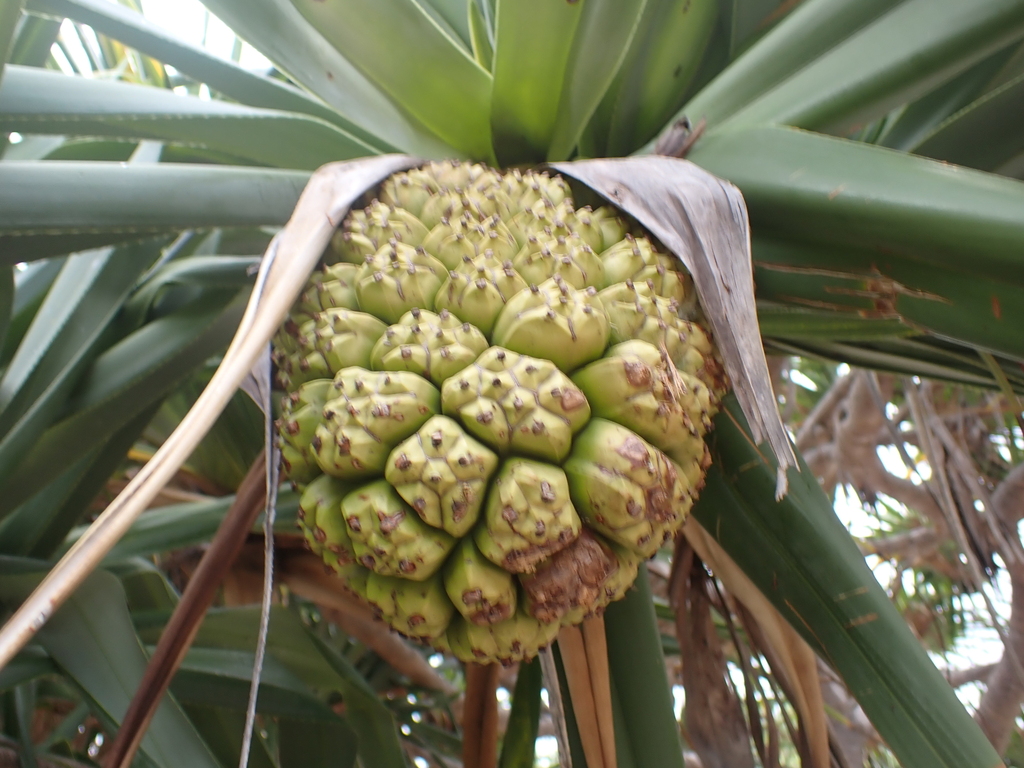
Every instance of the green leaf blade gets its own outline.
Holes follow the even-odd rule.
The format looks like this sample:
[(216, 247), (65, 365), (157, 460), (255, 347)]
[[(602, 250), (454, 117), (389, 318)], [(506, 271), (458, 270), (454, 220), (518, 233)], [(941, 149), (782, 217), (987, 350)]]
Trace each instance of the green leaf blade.
[[(141, 681), (147, 660), (131, 622), (121, 587), (114, 575), (101, 571), (93, 573), (52, 617), (37, 635), (38, 640), (56, 663), (91, 699), (102, 722), (115, 728), (125, 713), (135, 690)], [(176, 702), (169, 696), (157, 711), (142, 744), (142, 753), (162, 768), (174, 768), (180, 764), (201, 768), (221, 768)], [(3, 558), (0, 562), (0, 597), (8, 608), (16, 606), (45, 574), (45, 567), (38, 561)]]
[(308, 172), (176, 164), (123, 165), (118, 163), (53, 161), (48, 163), (13, 161), (0, 163), (0, 263), (12, 263), (81, 249), (82, 242), (122, 242), (155, 233), (207, 227), (282, 225), (287, 221), (309, 176)]
[[(257, 75), (212, 54), (203, 48), (185, 43), (151, 22), (145, 16), (121, 5), (97, 0), (29, 0), (29, 10), (49, 16), (64, 17), (92, 26), (95, 30), (177, 69), (181, 72), (232, 99), (246, 105), (311, 115), (332, 123), (364, 142), (381, 150), (394, 149), (317, 99), (294, 87), (274, 79)], [(18, 63), (34, 64), (27, 61)]]
[(36, 134), (107, 136), (199, 144), (218, 151), (229, 152), (250, 161), (283, 168), (313, 170), (325, 163), (376, 154), (377, 150), (323, 120), (298, 114), (245, 107), (224, 102), (177, 95), (168, 90), (99, 79), (69, 77), (37, 68), (9, 66), (0, 88), (0, 130)]
[(969, 263), (973, 273), (1021, 284), (1024, 225), (1019, 213), (1024, 205), (1024, 183), (853, 142), (786, 128), (766, 127), (711, 134), (696, 145), (689, 159), (737, 185), (744, 194), (754, 231), (769, 236), (786, 235), (795, 241), (862, 248), (878, 254), (891, 253), (956, 270)]
[(610, 87), (626, 56), (648, 0), (588, 0), (583, 5), (583, 10), (568, 59), (557, 118), (547, 152), (547, 161), (568, 160), (584, 129)]
[(1016, 0), (995, 0), (978, 5), (968, 5), (956, 0), (907, 0), (831, 50), (735, 115), (733, 121), (740, 126), (779, 123), (840, 134), (885, 114), (889, 110), (926, 93), (1024, 36), (1024, 6)]
[(415, 0), (334, 0), (328, 3), (317, 0), (294, 0), (295, 6), (329, 43), (396, 103), (446, 143), (477, 159), (492, 158), (488, 113), (491, 94), (491, 75), (479, 66), (464, 47), (452, 40)]
[(867, 24), (897, 5), (902, 0), (806, 0), (687, 103), (678, 116), (687, 115), (693, 123), (703, 117), (712, 130), (739, 110)]
[(493, 94), (490, 109), (490, 121), (498, 160), (505, 165), (538, 161), (546, 156), (555, 130), (565, 73), (578, 24), (590, 2), (551, 2), (547, 0), (507, 0), (498, 3), (497, 12)]
[(204, 0), (204, 4), (242, 38), (248, 41), (299, 83), (306, 87), (348, 120), (397, 149), (429, 158), (451, 157), (453, 150), (398, 107), (325, 39), (314, 24), (307, 21), (289, 0)]

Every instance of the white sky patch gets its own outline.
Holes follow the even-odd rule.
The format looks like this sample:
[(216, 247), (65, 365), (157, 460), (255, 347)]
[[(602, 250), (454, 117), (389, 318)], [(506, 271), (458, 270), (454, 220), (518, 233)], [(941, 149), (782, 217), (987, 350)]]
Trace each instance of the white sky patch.
[[(204, 47), (212, 53), (227, 60), (233, 60), (237, 37), (226, 24), (207, 10), (199, 0), (142, 0), (141, 4), (144, 12), (149, 20), (181, 39), (198, 46)], [(243, 42), (238, 63), (244, 68), (256, 71), (267, 71), (272, 65), (270, 61), (248, 44)]]
[(814, 392), (818, 391), (818, 387), (816, 383), (802, 372), (796, 369), (791, 369), (789, 372), (789, 380), (803, 388)]

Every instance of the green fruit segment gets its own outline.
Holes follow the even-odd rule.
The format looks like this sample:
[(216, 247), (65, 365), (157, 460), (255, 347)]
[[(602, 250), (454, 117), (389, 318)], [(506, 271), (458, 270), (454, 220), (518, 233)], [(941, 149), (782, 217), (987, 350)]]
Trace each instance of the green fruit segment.
[(677, 301), (682, 306), (688, 304), (693, 296), (693, 284), (690, 278), (677, 270), (677, 265), (671, 258), (657, 252), (646, 237), (635, 238), (627, 234), (624, 239), (614, 244), (601, 254), (604, 271), (605, 283), (599, 288), (605, 288), (618, 283), (631, 281), (635, 284), (646, 284), (657, 295)]
[(615, 212), (613, 208), (605, 206), (593, 211), (590, 215), (591, 220), (601, 231), (601, 246), (597, 250), (602, 253), (625, 238), (629, 231), (629, 226), (625, 220)]
[(576, 440), (573, 451), (564, 466), (573, 502), (589, 526), (641, 556), (650, 557), (674, 534), (692, 505), (695, 492), (680, 469), (663, 453), (626, 428), (604, 419), (593, 419)]
[(517, 590), (515, 581), (511, 574), (484, 558), (470, 536), (461, 540), (444, 566), (444, 583), (448, 596), (459, 612), (471, 623), (482, 625), (494, 624), (512, 617), (517, 607)]
[(709, 387), (714, 394), (725, 390), (725, 375), (708, 335), (699, 324), (679, 318), (680, 306), (676, 301), (656, 295), (649, 286), (628, 281), (608, 287), (599, 294), (611, 326), (610, 338), (612, 345), (636, 339), (649, 342), (659, 349), (663, 347), (675, 366), (681, 371), (697, 377)]
[(499, 214), (505, 215), (509, 213), (510, 202), (499, 186), (500, 177), (492, 172), (484, 174), (462, 186), (451, 187), (426, 200), (419, 217), (429, 230), (446, 219), (450, 221), (465, 216), (481, 220)]
[(385, 469), (386, 479), (427, 524), (459, 537), (465, 535), (476, 523), (485, 497), (488, 481), (498, 465), (498, 457), (490, 450), (468, 436), (456, 422), (444, 416), (433, 416), (416, 433), (396, 447), (391, 453)]
[(493, 625), (480, 626), (457, 616), (447, 631), (447, 640), (452, 653), (462, 661), (483, 664), (494, 663), (509, 664), (516, 661), (533, 659), (541, 649), (553, 642), (560, 628), (559, 624), (543, 624), (520, 609), (511, 618)]
[(604, 269), (601, 259), (590, 246), (577, 235), (572, 235), (551, 240), (531, 237), (526, 245), (519, 252), (513, 260), (513, 265), (528, 284), (538, 285), (557, 275), (569, 285), (577, 289), (591, 287), (604, 288)]
[(572, 435), (584, 426), (590, 418), (590, 408), (583, 393), (551, 362), (521, 355), (499, 347), (492, 347), (483, 353), (476, 362), (445, 382), (441, 391), (444, 413), (458, 418), (467, 430), (500, 453), (513, 452), (558, 462), (568, 455), (572, 442)]
[(502, 260), (492, 254), (486, 253), (460, 265), (451, 271), (435, 297), (435, 307), (439, 310), (447, 309), (461, 319), (476, 325), (487, 337), (491, 334), (495, 321), (508, 301), (514, 296), (527, 288), (528, 284), (513, 267), (510, 260)]
[(446, 533), (426, 525), (385, 480), (379, 480), (351, 492), (342, 501), (341, 508), (358, 562), (378, 574), (386, 576), (398, 576), (415, 581), (424, 581), (437, 572), (455, 543), (455, 539)]
[(529, 171), (523, 172), (517, 169), (513, 169), (502, 177), (501, 186), (508, 197), (514, 213), (527, 209), (538, 203), (545, 202), (555, 206), (570, 197), (570, 188), (561, 177), (551, 177), (544, 173)]
[(586, 395), (595, 415), (615, 422), (629, 428), (679, 462), (704, 456), (703, 436), (709, 427), (712, 410), (708, 388), (696, 378), (678, 371), (653, 345), (639, 340), (613, 346), (606, 357), (587, 366), (575, 374), (572, 379)]
[(541, 561), (569, 545), (580, 534), (581, 522), (573, 506), (565, 473), (557, 466), (526, 459), (509, 459), (502, 465), (493, 481), (485, 505), (483, 518), (474, 533), (475, 542), (484, 556), (507, 571), (515, 573), (531, 573)]
[(323, 406), (331, 392), (332, 383), (331, 379), (317, 379), (304, 384), (282, 400), (281, 417), (276, 421), (283, 466), (286, 474), (293, 483), (301, 485), (312, 481), (321, 471), (315, 459), (312, 446), (316, 430), (322, 420)]
[(374, 369), (393, 371), (411, 371), (427, 378), (439, 385), (474, 361), (489, 345), (482, 332), (468, 323), (464, 323), (444, 308), (437, 314), (426, 310), (414, 309), (404, 315), (397, 324), (390, 326), (378, 340), (371, 353), (371, 364)]
[(576, 290), (559, 277), (555, 277), (513, 296), (504, 307), (495, 324), (491, 339), (494, 344), (519, 352), (549, 359), (564, 371), (571, 371), (601, 356), (609, 341), (609, 322), (602, 305), (593, 289)]
[(605, 554), (611, 557), (611, 570), (604, 579), (597, 597), (590, 606), (582, 602), (565, 613), (561, 618), (562, 626), (571, 626), (579, 623), (589, 616), (601, 614), (609, 604), (622, 598), (633, 584), (637, 577), (639, 565), (644, 558), (619, 545), (594, 534), (600, 542)]
[(354, 212), (347, 218), (342, 230), (332, 238), (332, 248), (336, 257), (342, 261), (359, 264), (392, 241), (414, 247), (419, 246), (427, 234), (427, 227), (407, 210), (376, 201), (364, 210)]
[(338, 565), (347, 565), (356, 562), (355, 554), (350, 536), (341, 511), (341, 500), (352, 490), (352, 486), (329, 476), (322, 475), (310, 483), (302, 493), (299, 503), (299, 523), (304, 532), (312, 550), (318, 554), (331, 554)]
[(402, 372), (387, 373), (373, 372), (357, 367), (340, 370), (332, 385), (331, 396), (324, 406), (322, 423), (317, 427), (312, 446), (315, 459), (325, 473), (342, 478), (359, 478), (382, 472), (390, 452), (397, 444), (411, 435), (439, 409), (439, 393), (428, 381), (412, 373)]
[(291, 390), (308, 381), (323, 378), (331, 378), (343, 368), (350, 366), (368, 366), (372, 348), (388, 327), (371, 314), (345, 309), (330, 309), (316, 314), (314, 318), (304, 323), (293, 335), (298, 348), (289, 354), (280, 349), (273, 359), (278, 367), (278, 380), (287, 389)]
[(516, 240), (497, 216), (493, 216), (481, 221), (476, 220), (470, 213), (464, 213), (461, 217), (451, 220), (444, 218), (432, 229), (423, 243), (423, 249), (436, 258), (449, 269), (456, 269), (460, 264), (485, 254), (502, 260), (509, 259), (517, 253), (518, 247)]
[(421, 639), (431, 639), (443, 635), (456, 611), (448, 598), (441, 577), (437, 576), (418, 582), (406, 579), (369, 573), (366, 586), (366, 599), (381, 617), (395, 630), (406, 636)]
[(366, 313), (341, 309), (331, 309), (317, 315), (313, 327), (314, 340), (312, 345), (321, 355), (327, 370), (332, 376), (344, 368), (351, 366), (366, 366), (369, 361), (372, 348), (387, 328), (380, 320)]
[(341, 579), (346, 590), (362, 600), (366, 600), (366, 590), (368, 578), (373, 572), (358, 563), (343, 563), (334, 555), (325, 551), (323, 555), (325, 571), (336, 576)]
[(420, 248), (393, 242), (386, 245), (367, 258), (357, 274), (355, 288), (360, 307), (389, 323), (397, 323), (404, 314), (414, 308), (433, 310), (434, 298), (447, 272), (443, 264)]
[(324, 267), (314, 272), (285, 323), (275, 336), (274, 341), (275, 351), (287, 354), (294, 354), (302, 349), (303, 343), (299, 336), (301, 327), (306, 323), (315, 319), (319, 313), (332, 309), (357, 309), (358, 305), (353, 284), (358, 268), (355, 264), (340, 263)]

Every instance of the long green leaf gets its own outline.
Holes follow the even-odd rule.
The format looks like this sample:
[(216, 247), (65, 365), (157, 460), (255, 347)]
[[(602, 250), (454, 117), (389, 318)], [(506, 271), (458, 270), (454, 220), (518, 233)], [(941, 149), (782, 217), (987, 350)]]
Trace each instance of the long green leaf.
[(328, 3), (317, 0), (294, 0), (294, 5), (334, 47), (406, 111), (445, 142), (477, 159), (492, 158), (488, 120), (492, 78), (461, 44), (453, 40), (415, 0), (338, 0)]
[[(120, 721), (143, 674), (146, 664), (146, 657), (132, 626), (120, 585), (115, 577), (105, 572), (94, 572), (37, 634), (37, 639), (66, 675), (85, 691), (99, 709), (97, 714), (115, 724)], [(142, 751), (158, 765), (168, 768), (184, 765), (206, 768), (221, 768), (174, 700), (168, 697), (157, 711), (142, 744)], [(5, 558), (0, 561), (0, 598), (10, 609), (18, 604), (45, 573), (39, 562)]]
[(32, 736), (32, 729), (36, 705), (35, 686), (31, 683), (26, 683), (19, 686), (4, 696), (5, 702), (6, 715), (4, 725), (19, 744), (19, 755), (22, 768), (39, 768)]
[(641, 566), (634, 586), (623, 599), (610, 605), (605, 616), (610, 672), (622, 713), (634, 763), (638, 766), (661, 766), (665, 768), (683, 768), (684, 762), (671, 689), (666, 675), (661, 639), (645, 564)]
[(6, 691), (22, 683), (47, 675), (58, 673), (58, 669), (44, 649), (38, 644), (32, 643), (19, 652), (0, 672), (0, 691)]
[(28, 264), (14, 272), (15, 293), (11, 313), (11, 318), (0, 354), (0, 365), (6, 366), (23, 337), (42, 301), (64, 263), (64, 259), (52, 259)]
[(607, 95), (609, 120), (606, 155), (613, 156), (629, 154), (654, 136), (680, 107), (690, 81), (695, 75), (715, 25), (718, 8), (716, 0), (648, 0), (639, 26), (615, 83)]
[(855, 543), (835, 515), (809, 467), (789, 471), (789, 493), (782, 501), (775, 501), (776, 465), (768, 460), (769, 452), (754, 445), (733, 395), (729, 395), (715, 423), (712, 469), (693, 514), (787, 619), (841, 676), (884, 740), (906, 768), (930, 767), (989, 768), (1000, 764), (998, 756), (911, 632), (867, 567)]
[(978, 4), (966, 4), (958, 0), (908, 0), (834, 48), (732, 117), (733, 122), (744, 125), (779, 123), (839, 133), (884, 115), (890, 109), (923, 95), (1011, 43), (1024, 37), (1024, 4), (1017, 0), (992, 0)]
[(311, 171), (328, 162), (376, 154), (377, 150), (320, 118), (174, 94), (171, 90), (100, 79), (70, 77), (38, 68), (9, 65), (0, 88), (0, 130), (37, 134), (108, 136), (198, 144), (267, 165)]
[(7, 334), (15, 315), (15, 276), (13, 267), (0, 267), (0, 348), (6, 345)]
[(180, 596), (165, 574), (150, 560), (142, 558), (133, 558), (112, 565), (106, 569), (120, 580), (130, 612), (147, 611), (173, 611), (180, 601)]
[(410, 118), (328, 42), (313, 25), (304, 18), (289, 0), (204, 0), (204, 4), (242, 38), (248, 41), (292, 77), (353, 123), (397, 149), (429, 158), (449, 156), (453, 151)]
[[(223, 766), (233, 766), (238, 764), (246, 718), (245, 713), (224, 708), (197, 704), (183, 704), (183, 708), (208, 746)], [(252, 768), (281, 768), (271, 756), (266, 741), (257, 728), (254, 734), (248, 765)]]
[[(7, 513), (59, 475), (67, 463), (76, 461), (96, 448), (98, 439), (127, 424), (140, 414), (156, 405), (204, 361), (227, 345), (241, 316), (247, 296), (242, 292), (232, 302), (215, 291), (211, 296), (190, 303), (171, 315), (146, 325), (107, 350), (95, 360), (66, 407), (69, 414), (40, 435), (20, 459), (15, 476), (8, 480), (3, 500), (0, 504), (0, 515)], [(6, 445), (6, 439), (0, 446), (0, 457)]]
[(754, 231), (767, 237), (783, 237), (832, 247), (842, 245), (866, 249), (877, 255), (890, 254), (916, 259), (922, 264), (961, 270), (969, 263), (972, 274), (1020, 284), (1024, 281), (1024, 222), (1020, 214), (1024, 207), (1024, 183), (858, 143), (785, 128), (768, 127), (725, 132), (700, 140), (689, 157), (696, 163), (737, 185), (745, 197)]
[(8, 63), (22, 65), (40, 67), (45, 65), (50, 56), (52, 46), (56, 39), (60, 28), (60, 22), (54, 19), (46, 19), (31, 15), (24, 16)]
[(99, 351), (123, 302), (140, 274), (154, 261), (158, 252), (152, 242), (128, 248), (82, 254), (69, 258), (39, 311), (0, 382), (0, 477), (7, 478), (44, 429), (56, 418), (72, 388), (77, 384), (84, 368)]
[[(1024, 286), (978, 274), (967, 262), (957, 266), (924, 264), (917, 260), (864, 250), (835, 247), (828, 248), (765, 238), (754, 238), (755, 277), (759, 298), (791, 306), (817, 309), (819, 316), (829, 310), (834, 321), (850, 322), (864, 316), (870, 318), (859, 322), (902, 322), (904, 331), (893, 335), (906, 336), (909, 330), (959, 341), (967, 353), (975, 346), (1024, 361), (1024, 343), (1018, 330), (1024, 321)], [(819, 327), (815, 332), (822, 341), (824, 328), (833, 341), (855, 341), (859, 338), (835, 325)], [(785, 329), (764, 330), (766, 334), (787, 339)], [(808, 334), (796, 332), (787, 338), (809, 338)]]
[(942, 124), (913, 148), (915, 153), (936, 159), (982, 170), (994, 171), (1024, 151), (1024, 133), (1020, 130), (1024, 121), (1024, 74), (974, 102)]
[(323, 657), (332, 665), (342, 682), (342, 693), (347, 703), (346, 716), (358, 735), (359, 741), (358, 753), (360, 763), (367, 768), (404, 768), (406, 764), (396, 725), (389, 711), (369, 688), (361, 682), (361, 677), (345, 658), (319, 638), (313, 635)]
[(482, 4), (476, 0), (468, 0), (469, 10), (469, 18), (471, 38), (471, 46), (474, 57), (480, 66), (488, 71), (492, 70), (494, 50), (493, 29), (488, 23), (483, 14)]
[(743, 107), (890, 9), (903, 0), (805, 0), (787, 17), (741, 56), (684, 106), (680, 113), (689, 116), (692, 123), (704, 117), (710, 127), (715, 128)]
[[(359, 737), (359, 759), (366, 768), (406, 768), (396, 725), (390, 710), (379, 700), (371, 687), (346, 659), (325, 643), (307, 631), (295, 614), (283, 608), (274, 608), (271, 613), (267, 655), (278, 660), (307, 685), (317, 690), (335, 690), (341, 692), (346, 702), (346, 719)], [(259, 608), (213, 610), (207, 615), (196, 636), (194, 646), (252, 651), (259, 618)], [(143, 632), (145, 638), (151, 633)]]
[(547, 152), (548, 161), (564, 160), (569, 158), (583, 131), (612, 83), (628, 51), (648, 0), (589, 0), (584, 4), (569, 56), (555, 125)]
[[(170, 688), (180, 703), (218, 706), (246, 711), (255, 655), (251, 652), (225, 649), (191, 648), (185, 656)], [(342, 720), (300, 680), (276, 659), (270, 658), (265, 664), (260, 679), (260, 688), (257, 703), (259, 712), (264, 715), (342, 724)]]
[(14, 41), (19, 19), (24, 5), (24, 0), (0, 0), (0, 76), (2, 76), (5, 64), (8, 60)]
[[(766, 338), (765, 342), (775, 354), (799, 356), (836, 363), (845, 362), (852, 366), (905, 375), (926, 377), (974, 387), (997, 389), (998, 384), (974, 351), (969, 361), (963, 353), (956, 354), (940, 349), (937, 355), (935, 344), (942, 341), (919, 337), (914, 339), (879, 340), (873, 343), (861, 342), (857, 344), (811, 339), (785, 340)], [(1000, 366), (1007, 375), (1015, 391), (1024, 393), (1024, 382), (1020, 375), (1020, 363), (1013, 360), (1008, 371), (1005, 360), (999, 360)]]
[(840, 340), (847, 341), (868, 341), (920, 335), (921, 330), (894, 318), (872, 318), (853, 313), (848, 314), (790, 306), (758, 300), (758, 322), (763, 336), (782, 339)]
[(727, 0), (723, 14), (723, 22), (728, 30), (728, 49), (731, 57), (735, 57), (737, 53), (748, 44), (749, 40), (763, 33), (784, 16), (788, 4), (779, 0)]
[(62, 464), (55, 469), (60, 473), (56, 478), (36, 487), (37, 491), (33, 497), (15, 510), (0, 525), (0, 553), (45, 559), (50, 558), (73, 526), (83, 518), (97, 495), (105, 486), (156, 410), (151, 407), (138, 414), (106, 439), (100, 438), (98, 446), (70, 465)]
[(1017, 43), (999, 51), (903, 109), (895, 119), (889, 121), (877, 143), (896, 149), (911, 150), (916, 146), (950, 116), (967, 106), (990, 88), (994, 80), (1022, 47)]
[(472, 46), (469, 16), (467, 12), (467, 5), (473, 4), (474, 0), (469, 0), (469, 4), (464, 0), (419, 0), (419, 4), (434, 18), (450, 37), (464, 45), (467, 50), (471, 50)]
[(546, 157), (556, 125), (565, 75), (577, 26), (588, 3), (551, 2), (547, 0), (505, 0), (498, 3), (490, 121), (494, 145), (499, 161), (507, 165), (541, 160)]
[[(324, 768), (352, 768), (356, 763), (357, 753), (354, 735), (351, 728), (341, 722), (311, 722), (305, 719), (283, 718), (279, 721), (279, 746), (281, 768), (309, 768), (320, 765)], [(371, 764), (364, 761), (364, 765)]]
[(28, 11), (72, 19), (89, 25), (99, 32), (172, 66), (182, 73), (235, 101), (251, 106), (311, 115), (334, 124), (363, 142), (381, 149), (390, 148), (377, 138), (323, 103), (297, 88), (273, 78), (262, 77), (214, 55), (202, 47), (191, 45), (169, 34), (142, 15), (121, 5), (97, 0), (29, 0)]
[[(140, 516), (128, 531), (110, 552), (105, 560), (108, 564), (134, 557), (148, 557), (173, 550), (197, 545), (210, 540), (233, 502), (235, 496), (226, 496), (204, 501), (171, 505), (151, 510)], [(294, 533), (297, 519), (298, 495), (291, 491), (282, 490), (279, 497), (274, 529), (282, 533)], [(86, 532), (87, 526), (80, 526), (70, 532), (64, 542), (62, 552), (66, 550)], [(254, 529), (254, 533), (261, 529), (262, 522), (258, 521)]]
[(0, 263), (10, 263), (77, 250), (73, 242), (117, 242), (159, 232), (204, 227), (282, 225), (287, 221), (309, 176), (307, 172), (183, 165), (125, 165), (101, 162), (0, 162)]
[(512, 705), (502, 745), (499, 768), (533, 768), (535, 761), (535, 749), (541, 711), (542, 670), (538, 658), (520, 664), (513, 696)]

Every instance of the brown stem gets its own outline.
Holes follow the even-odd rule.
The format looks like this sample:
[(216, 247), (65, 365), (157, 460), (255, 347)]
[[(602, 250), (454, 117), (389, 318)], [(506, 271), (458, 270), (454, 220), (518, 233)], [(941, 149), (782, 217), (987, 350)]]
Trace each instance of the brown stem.
[(617, 768), (617, 758), (615, 741), (607, 642), (603, 616), (594, 616), (583, 620), (582, 631), (595, 705), (600, 741), (606, 768)]
[(585, 758), (588, 768), (605, 768), (595, 701), (583, 635), (578, 626), (562, 627), (558, 636), (558, 644)]
[(105, 763), (108, 768), (129, 768), (166, 689), (181, 663), (222, 580), (241, 550), (247, 536), (266, 502), (265, 454), (260, 453), (239, 488), (235, 498), (162, 634), (118, 731)]
[(482, 665), (468, 662), (465, 666), (466, 686), (463, 725), (463, 768), (497, 768), (497, 731), (498, 719), (496, 695), (501, 666), (495, 664)]

